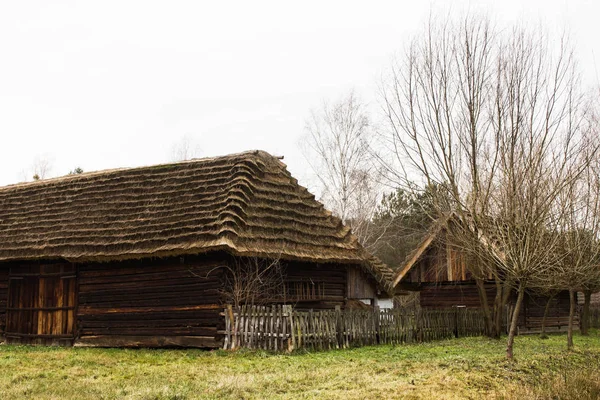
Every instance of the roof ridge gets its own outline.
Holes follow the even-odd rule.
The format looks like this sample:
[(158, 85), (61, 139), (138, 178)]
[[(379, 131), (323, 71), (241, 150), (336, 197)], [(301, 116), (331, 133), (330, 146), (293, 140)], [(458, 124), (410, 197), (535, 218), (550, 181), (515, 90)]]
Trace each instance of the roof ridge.
[(195, 158), (189, 160), (185, 160), (162, 163), (129, 167), (117, 167), (94, 171), (84, 172), (80, 174), (72, 174), (26, 182), (20, 182), (3, 186), (0, 186), (0, 191), (24, 188), (26, 187), (43, 186), (72, 180), (74, 181), (87, 178), (127, 171), (142, 171), (156, 168), (199, 163), (197, 164), (220, 160), (240, 158), (247, 156), (255, 156), (264, 160), (268, 160), (272, 162), (277, 162), (281, 167), (286, 168), (286, 165), (277, 157), (272, 155), (266, 151), (256, 149), (236, 153), (232, 153), (218, 156)]

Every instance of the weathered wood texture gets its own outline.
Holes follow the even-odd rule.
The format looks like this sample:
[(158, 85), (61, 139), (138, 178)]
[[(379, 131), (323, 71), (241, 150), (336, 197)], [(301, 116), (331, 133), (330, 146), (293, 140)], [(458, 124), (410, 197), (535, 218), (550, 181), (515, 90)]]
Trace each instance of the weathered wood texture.
[[(448, 282), (444, 284), (424, 285), (420, 293), (420, 305), (424, 308), (441, 308), (461, 306), (472, 308), (481, 308), (480, 297), (475, 282), (452, 283)], [(540, 332), (548, 296), (536, 296), (526, 293), (521, 309), (518, 321), (519, 333)], [(569, 317), (569, 296), (567, 290), (552, 298), (546, 321), (546, 326), (550, 331), (566, 329)], [(489, 304), (493, 305), (496, 287), (488, 282), (485, 286)], [(579, 313), (575, 317), (575, 324), (579, 324)], [(509, 300), (509, 306), (515, 300), (513, 295)]]
[(438, 310), (427, 309), (419, 310), (394, 309), (388, 310), (352, 310), (344, 309), (299, 311), (288, 305), (267, 307), (262, 306), (244, 307), (236, 311), (230, 306), (226, 307), (223, 314), (226, 321), (225, 349), (251, 348), (278, 351), (289, 351), (295, 349), (314, 349), (318, 350), (378, 344), (398, 344), (419, 341), (432, 341), (446, 338), (483, 335), (484, 327), (482, 312), (477, 309), (458, 308)]
[(33, 263), (21, 265), (13, 265), (9, 268), (8, 295), (6, 307), (6, 322), (5, 335), (8, 343), (59, 344), (70, 344), (74, 338), (75, 328), (75, 310), (77, 306), (76, 285), (76, 268), (73, 264), (63, 263)]
[[(231, 270), (224, 267), (234, 259), (223, 253), (214, 253), (209, 255), (126, 261), (107, 263), (74, 264), (57, 263), (16, 265), (3, 269), (5, 277), (0, 276), (0, 305), (5, 302), (0, 319), (0, 327), (4, 332), (4, 314), (8, 312), (7, 336), (15, 343), (70, 344), (74, 341), (77, 346), (120, 347), (168, 347), (173, 346), (218, 347), (222, 345), (225, 320), (219, 315), (223, 306), (224, 274)], [(283, 286), (281, 295), (273, 301), (294, 304), (299, 310), (316, 309), (331, 309), (344, 306), (348, 299), (348, 266), (334, 263), (320, 264), (297, 262), (283, 262)], [(353, 266), (352, 279), (353, 295), (362, 298), (375, 295), (375, 281)]]
[(4, 266), (0, 266), (0, 341), (4, 336), (6, 324), (6, 312), (8, 296), (8, 279), (9, 271), (8, 267)]
[[(596, 308), (600, 308), (600, 292), (596, 292), (591, 294), (590, 303), (591, 306)], [(584, 293), (582, 292), (578, 292), (577, 295), (577, 300), (579, 305), (583, 305), (585, 300), (584, 299)]]
[[(326, 309), (344, 305), (347, 295), (347, 266), (333, 263), (321, 264), (317, 264), (294, 262), (284, 263), (284, 280), (286, 289), (286, 293), (284, 298), (285, 302), (295, 304), (296, 307), (302, 308)], [(304, 289), (301, 293), (293, 287), (300, 284)]]
[[(478, 308), (482, 306), (478, 290), (476, 286), (475, 282), (469, 282), (459, 283), (447, 282), (443, 284), (424, 285), (420, 293), (420, 303), (421, 307), (430, 308), (442, 308), (458, 306), (474, 307)], [(488, 301), (493, 304), (495, 293), (495, 286), (492, 284), (485, 284)]]
[(377, 297), (376, 290), (376, 286), (372, 279), (367, 276), (364, 271), (357, 267), (348, 267), (348, 290), (348, 298), (353, 299), (373, 299)]
[[(546, 305), (548, 301), (548, 296), (538, 296), (530, 294), (526, 294), (524, 298), (519, 317), (518, 328), (519, 326), (519, 333), (536, 332), (541, 331), (542, 323)], [(545, 324), (549, 331), (556, 330), (566, 330), (568, 326), (570, 302), (568, 291), (562, 291), (551, 299)], [(574, 325), (575, 329), (579, 330), (579, 313), (576, 312), (575, 316)]]
[[(224, 322), (220, 316), (223, 265), (224, 260), (198, 257), (186, 259), (146, 260), (106, 264), (95, 264), (81, 265), (79, 271), (79, 296), (77, 345), (86, 345), (130, 347), (195, 346), (199, 344), (203, 347), (207, 344), (216, 347), (221, 345), (222, 335), (218, 332), (224, 330)], [(196, 342), (188, 337), (199, 338)]]
[(470, 261), (467, 256), (457, 248), (448, 245), (442, 241), (436, 241), (427, 248), (416, 262), (415, 262), (402, 280), (403, 283), (438, 283), (451, 281), (456, 282), (469, 281), (472, 277), (468, 269), (468, 264)]
[(222, 346), (220, 342), (212, 336), (207, 337), (199, 336), (129, 336), (107, 335), (99, 336), (88, 336), (78, 339), (75, 344), (75, 347), (112, 347), (135, 348), (141, 347), (150, 348), (165, 348), (182, 347), (187, 348), (191, 347), (206, 348), (216, 348)]
[(589, 320), (589, 327), (591, 328), (600, 329), (600, 308), (596, 307), (590, 309)]
[[(460, 306), (471, 308), (481, 308), (481, 299), (475, 281), (469, 271), (470, 263), (475, 262), (466, 253), (446, 239), (444, 234), (435, 240), (423, 243), (425, 247), (422, 252), (416, 252), (417, 258), (397, 288), (420, 290), (420, 306), (426, 308), (440, 308)], [(523, 333), (540, 331), (548, 297), (537, 297), (527, 294), (520, 312), (518, 323), (519, 332)], [(563, 291), (552, 300), (546, 324), (549, 330), (559, 330), (568, 326), (569, 310), (569, 300), (568, 291)], [(495, 283), (486, 283), (485, 288), (489, 305), (493, 305), (496, 292)], [(514, 297), (509, 302), (514, 302)]]

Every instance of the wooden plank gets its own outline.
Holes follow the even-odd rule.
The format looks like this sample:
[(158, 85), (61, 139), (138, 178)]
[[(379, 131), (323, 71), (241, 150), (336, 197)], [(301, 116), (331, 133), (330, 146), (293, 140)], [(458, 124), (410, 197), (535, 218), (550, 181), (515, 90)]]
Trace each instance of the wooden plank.
[[(45, 284), (46, 278), (42, 278), (38, 280), (39, 286), (37, 293), (37, 301), (35, 307), (41, 308), (45, 306)], [(42, 312), (38, 312), (37, 315), (38, 316), (37, 323), (37, 334), (40, 335), (45, 334), (45, 314)], [(27, 307), (22, 307), (25, 308)]]
[(223, 271), (213, 268), (225, 265), (225, 261), (205, 261), (188, 264), (182, 264), (172, 259), (170, 260), (154, 260), (150, 261), (146, 260), (140, 261), (134, 264), (123, 262), (108, 264), (104, 263), (100, 264), (84, 264), (79, 267), (79, 277), (85, 280), (89, 279), (106, 278), (122, 276), (125, 280), (127, 276), (136, 276), (140, 274), (153, 273), (176, 273), (186, 271), (196, 273), (205, 273), (213, 270), (215, 274), (219, 274)]
[(453, 262), (452, 251), (451, 246), (446, 243), (446, 266), (447, 274), (446, 279), (441, 279), (443, 280), (452, 281), (454, 280), (453, 267)]
[(221, 307), (217, 304), (207, 304), (203, 305), (193, 305), (171, 306), (159, 306), (137, 307), (130, 307), (110, 308), (87, 306), (80, 306), (78, 310), (78, 315), (113, 314), (131, 314), (142, 313), (165, 312), (185, 311), (206, 310), (220, 310)]
[(60, 311), (73, 310), (76, 308), (73, 306), (58, 306), (54, 307), (20, 307), (22, 308), (14, 307), (8, 307), (7, 306), (6, 311)]
[(74, 347), (134, 347), (132, 348), (142, 347), (154, 348), (159, 347), (185, 347), (208, 348), (218, 348), (222, 346), (222, 341), (217, 340), (212, 336), (138, 336), (134, 335), (128, 336), (106, 335), (99, 335), (95, 336), (83, 336), (75, 340)]
[(26, 338), (71, 338), (72, 340), (73, 336), (72, 335), (64, 334), (30, 334), (26, 333), (10, 332), (5, 332), (5, 336), (7, 337)]
[(148, 328), (138, 327), (83, 327), (80, 331), (82, 336), (112, 335), (117, 336), (123, 335), (142, 336), (211, 336), (215, 337), (218, 333), (216, 327), (187, 327), (182, 326), (178, 327), (150, 327)]
[(62, 278), (66, 279), (75, 278), (74, 271), (62, 271), (60, 272), (42, 272), (32, 273), (22, 272), (24, 273), (15, 272), (10, 275), (10, 279), (21, 279), (30, 277), (39, 278)]

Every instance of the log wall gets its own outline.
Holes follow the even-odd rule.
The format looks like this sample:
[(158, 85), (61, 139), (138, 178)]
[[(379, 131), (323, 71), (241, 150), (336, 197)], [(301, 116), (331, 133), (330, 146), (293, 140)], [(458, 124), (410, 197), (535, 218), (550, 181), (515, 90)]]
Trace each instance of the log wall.
[(8, 279), (9, 269), (4, 267), (5, 266), (0, 266), (0, 342), (4, 336), (6, 321), (6, 310), (7, 306), (8, 286)]
[[(519, 326), (520, 332), (524, 332), (531, 331), (536, 332), (541, 330), (542, 322), (548, 298), (547, 296), (538, 296), (526, 293), (523, 302), (519, 318)], [(568, 327), (570, 304), (569, 291), (562, 291), (551, 299), (546, 320), (546, 327), (562, 330)], [(574, 325), (578, 330), (579, 324), (579, 316), (576, 311)]]
[(106, 264), (79, 265), (79, 304), (77, 316), (77, 346), (133, 347), (157, 347), (174, 346), (197, 347), (221, 347), (224, 323), (221, 313), (222, 266), (226, 263), (225, 259), (196, 257), (192, 258), (177, 258), (153, 261), (145, 260)]
[[(435, 309), (462, 306), (469, 308), (480, 308), (481, 304), (478, 291), (475, 282), (465, 283), (448, 283), (424, 285), (420, 293), (420, 306), (427, 309)], [(526, 293), (522, 305), (518, 321), (519, 333), (534, 332), (539, 332), (541, 328), (544, 312), (549, 297), (537, 296)], [(569, 291), (563, 291), (550, 300), (550, 306), (546, 322), (546, 326), (549, 330), (566, 329), (569, 317)], [(496, 292), (495, 284), (485, 284), (488, 302), (492, 307)], [(514, 305), (516, 294), (512, 294), (508, 301), (509, 311)], [(578, 326), (580, 317), (576, 314), (574, 324)]]
[[(460, 284), (454, 283), (427, 285), (420, 291), (420, 306), (426, 308), (443, 308), (459, 306), (465, 306), (469, 308), (477, 308), (481, 307), (481, 303), (478, 290), (475, 282), (469, 282)], [(493, 304), (496, 289), (493, 284), (485, 284), (486, 290), (489, 303)]]
[(317, 296), (304, 297), (298, 296), (289, 296), (285, 299), (288, 304), (293, 304), (300, 309), (322, 309), (335, 308), (335, 306), (343, 306), (347, 297), (347, 266), (336, 264), (318, 264), (295, 262), (288, 262), (285, 267), (285, 284), (288, 288), (295, 283), (301, 283), (309, 287), (315, 287)]
[[(225, 320), (222, 315), (225, 266), (233, 262), (233, 258), (223, 253), (217, 253), (210, 255), (139, 260), (105, 263), (72, 264), (73, 271), (68, 278), (73, 280), (75, 301), (73, 332), (75, 346), (118, 347), (159, 347), (174, 346), (197, 347), (220, 347), (222, 343)], [(281, 294), (286, 304), (291, 304), (300, 309), (332, 309), (338, 306), (345, 307), (349, 297), (349, 266), (337, 264), (317, 264), (297, 262), (283, 262), (285, 292)], [(375, 296), (375, 285), (359, 269), (353, 269), (352, 282), (352, 295), (361, 298)], [(0, 336), (4, 333), (6, 322), (7, 297), (10, 267), (0, 268)]]
[(353, 299), (373, 299), (377, 297), (376, 292), (376, 288), (375, 284), (372, 279), (369, 279), (365, 273), (361, 269), (357, 267), (348, 267), (348, 298)]

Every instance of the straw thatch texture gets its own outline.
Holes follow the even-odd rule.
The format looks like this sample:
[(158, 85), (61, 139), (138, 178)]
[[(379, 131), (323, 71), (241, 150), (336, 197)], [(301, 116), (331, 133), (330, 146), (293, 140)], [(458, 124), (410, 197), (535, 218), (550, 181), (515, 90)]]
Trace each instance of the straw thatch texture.
[(316, 262), (331, 262), (361, 264), (386, 289), (391, 289), (392, 271), (366, 252), (349, 230), (291, 176), (282, 162), (265, 152), (253, 151), (232, 155), (147, 167), (95, 172), (0, 188), (0, 261), (44, 259), (65, 259), (78, 262), (105, 261), (202, 253), (215, 250), (226, 250), (235, 255), (269, 257)]

